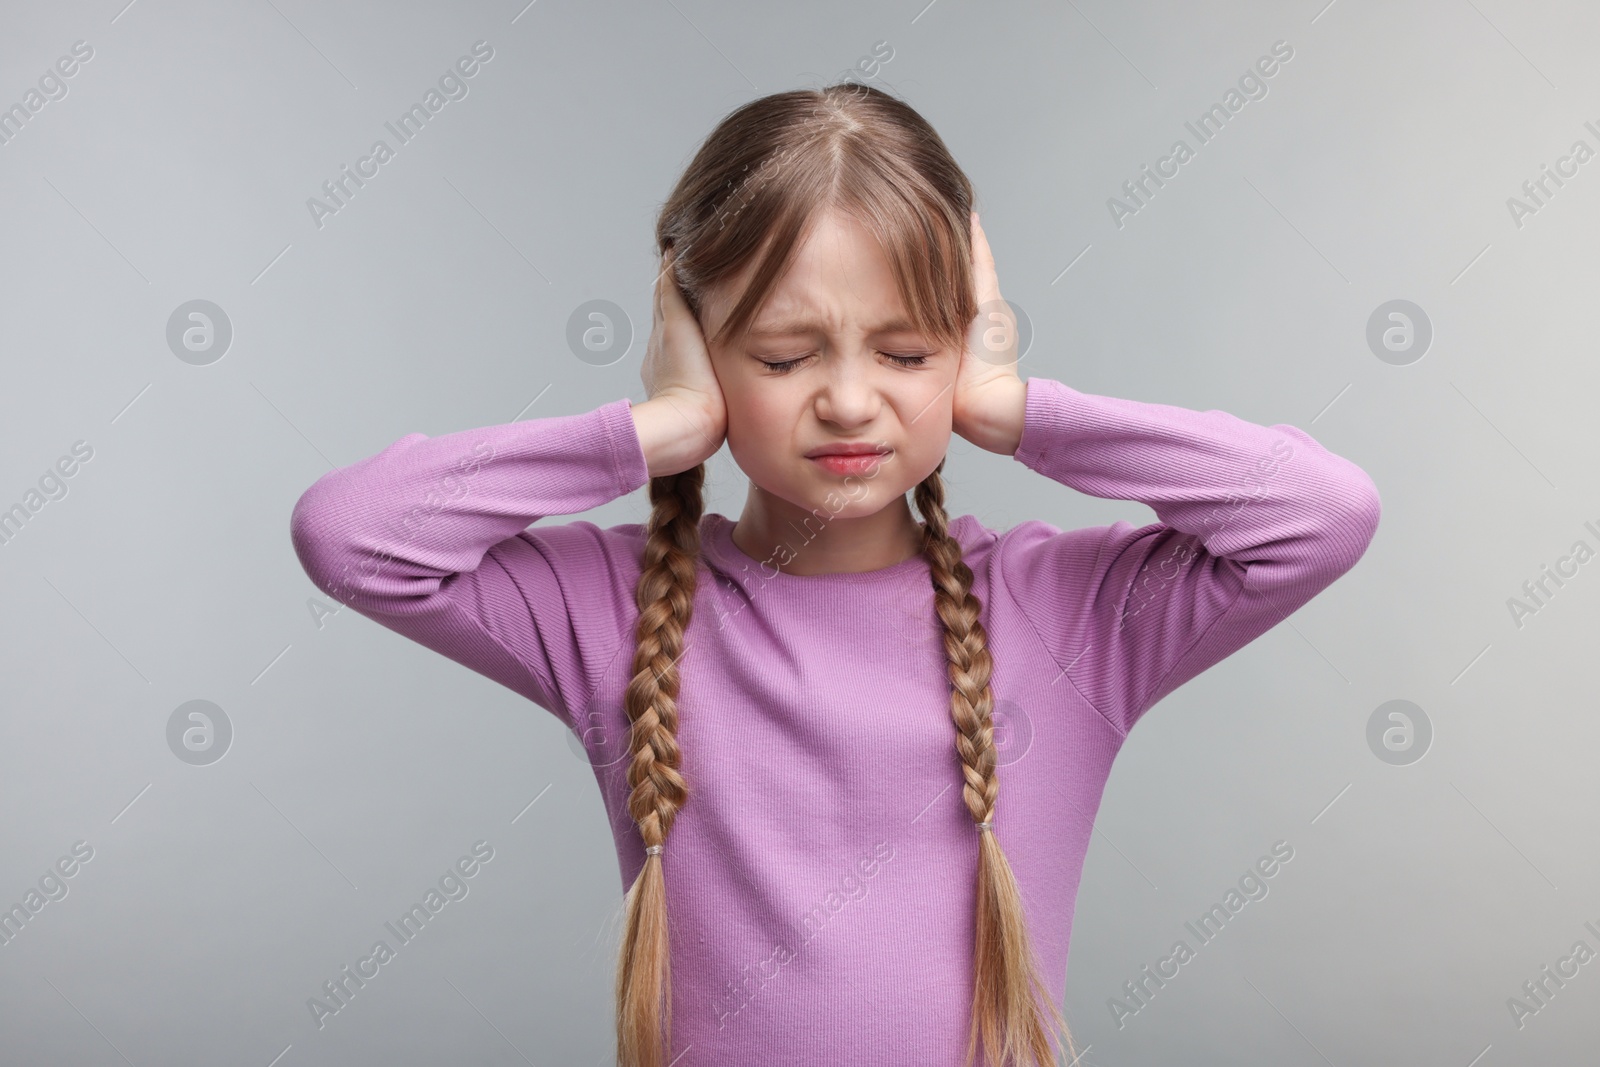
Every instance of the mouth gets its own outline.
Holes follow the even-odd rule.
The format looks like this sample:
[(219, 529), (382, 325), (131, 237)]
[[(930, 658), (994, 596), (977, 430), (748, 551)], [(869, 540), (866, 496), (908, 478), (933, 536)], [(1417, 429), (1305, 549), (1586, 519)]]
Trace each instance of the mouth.
[(881, 449), (876, 446), (841, 446), (810, 453), (807, 458), (829, 473), (840, 475), (855, 475), (869, 473), (893, 456), (893, 449)]
[(870, 441), (852, 441), (820, 446), (805, 453), (807, 458), (817, 458), (827, 455), (851, 455), (884, 454), (892, 453), (893, 449), (885, 443)]

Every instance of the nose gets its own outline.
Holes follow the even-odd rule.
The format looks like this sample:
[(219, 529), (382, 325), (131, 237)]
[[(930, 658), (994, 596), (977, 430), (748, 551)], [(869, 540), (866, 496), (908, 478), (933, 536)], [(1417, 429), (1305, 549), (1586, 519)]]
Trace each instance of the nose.
[(851, 428), (869, 423), (875, 418), (881, 402), (875, 383), (875, 371), (870, 352), (858, 351), (834, 360), (829, 373), (820, 387), (815, 400), (815, 411), (820, 420), (845, 428)]

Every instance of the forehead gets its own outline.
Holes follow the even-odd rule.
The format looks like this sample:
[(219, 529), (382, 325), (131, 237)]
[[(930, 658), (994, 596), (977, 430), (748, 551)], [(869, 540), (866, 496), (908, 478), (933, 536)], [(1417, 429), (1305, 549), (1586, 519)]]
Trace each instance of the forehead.
[[(872, 233), (849, 216), (831, 212), (822, 216), (798, 246), (788, 270), (778, 279), (751, 323), (750, 337), (779, 336), (832, 331), (848, 326), (871, 332), (910, 332), (916, 329), (907, 313), (888, 260)], [(753, 261), (717, 303), (723, 312), (731, 310), (733, 293), (742, 293)]]

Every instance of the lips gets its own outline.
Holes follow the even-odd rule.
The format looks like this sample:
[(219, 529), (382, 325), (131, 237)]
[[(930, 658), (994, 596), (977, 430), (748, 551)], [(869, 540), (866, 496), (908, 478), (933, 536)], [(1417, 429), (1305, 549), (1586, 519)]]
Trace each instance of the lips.
[(837, 475), (856, 475), (870, 473), (890, 457), (893, 453), (874, 450), (866, 452), (845, 453), (833, 452), (814, 455), (809, 458), (824, 470)]
[(891, 450), (880, 446), (869, 444), (843, 444), (822, 447), (806, 453), (808, 458), (820, 458), (827, 456), (887, 455)]

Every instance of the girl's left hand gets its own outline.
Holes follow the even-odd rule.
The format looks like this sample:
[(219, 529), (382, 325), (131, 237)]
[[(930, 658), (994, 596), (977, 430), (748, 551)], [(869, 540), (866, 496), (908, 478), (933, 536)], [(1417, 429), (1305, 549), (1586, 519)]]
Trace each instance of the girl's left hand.
[(955, 385), (953, 405), (953, 431), (985, 450), (1007, 454), (1014, 453), (1021, 436), (1026, 392), (1017, 368), (1019, 335), (1016, 314), (1001, 296), (992, 252), (974, 210), (971, 225), (972, 260), (978, 312), (969, 329)]

